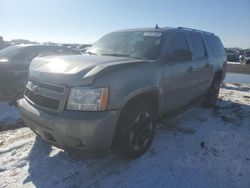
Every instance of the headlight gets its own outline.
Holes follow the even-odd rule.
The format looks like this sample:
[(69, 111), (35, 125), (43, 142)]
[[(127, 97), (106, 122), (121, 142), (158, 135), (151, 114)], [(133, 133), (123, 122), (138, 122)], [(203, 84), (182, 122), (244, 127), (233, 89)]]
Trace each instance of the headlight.
[(80, 88), (72, 88), (68, 99), (67, 108), (68, 110), (72, 110), (91, 111), (102, 111), (107, 109), (108, 102), (108, 98), (109, 92), (108, 88), (100, 88), (94, 89), (86, 88), (82, 88), (78, 87)]

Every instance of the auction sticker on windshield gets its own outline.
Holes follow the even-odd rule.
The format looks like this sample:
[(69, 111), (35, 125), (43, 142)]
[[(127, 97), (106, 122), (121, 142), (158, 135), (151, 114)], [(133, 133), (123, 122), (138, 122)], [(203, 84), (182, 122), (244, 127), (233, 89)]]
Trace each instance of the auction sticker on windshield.
[(145, 36), (157, 37), (161, 37), (162, 33), (158, 32), (146, 32), (142, 35)]

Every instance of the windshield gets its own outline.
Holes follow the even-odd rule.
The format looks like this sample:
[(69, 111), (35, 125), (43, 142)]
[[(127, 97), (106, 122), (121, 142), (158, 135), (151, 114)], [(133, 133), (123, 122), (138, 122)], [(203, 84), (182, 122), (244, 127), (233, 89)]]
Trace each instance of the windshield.
[(21, 52), (22, 51), (22, 47), (18, 46), (11, 46), (6, 48), (5, 48), (1, 50), (0, 51), (0, 57), (11, 57), (15, 56)]
[(159, 56), (161, 44), (162, 33), (158, 32), (133, 31), (129, 31), (125, 32), (115, 32), (108, 34), (104, 36), (100, 39), (91, 47), (85, 53), (100, 55), (106, 55), (124, 57), (153, 60), (158, 58)]

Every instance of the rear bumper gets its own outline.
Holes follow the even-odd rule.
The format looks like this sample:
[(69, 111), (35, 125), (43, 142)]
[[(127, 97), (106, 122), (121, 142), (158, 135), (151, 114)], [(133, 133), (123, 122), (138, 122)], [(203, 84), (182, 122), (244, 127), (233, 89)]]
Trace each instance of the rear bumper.
[(24, 121), (26, 125), (32, 129), (35, 133), (39, 135), (45, 140), (49, 142), (54, 145), (61, 147), (69, 147), (84, 150), (109, 150), (111, 147), (120, 111), (91, 112), (85, 112), (67, 111), (59, 113), (48, 112), (40, 109), (36, 108), (24, 99), (18, 100), (18, 105), (22, 115)]

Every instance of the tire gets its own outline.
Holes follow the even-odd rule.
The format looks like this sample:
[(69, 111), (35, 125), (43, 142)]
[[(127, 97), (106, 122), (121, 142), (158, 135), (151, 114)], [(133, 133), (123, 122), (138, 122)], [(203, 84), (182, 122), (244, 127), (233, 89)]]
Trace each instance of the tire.
[(153, 107), (148, 104), (144, 102), (135, 102), (128, 105), (123, 111), (119, 120), (118, 126), (117, 137), (117, 142), (119, 143), (116, 150), (124, 156), (128, 158), (138, 158), (146, 152), (150, 146), (153, 140), (155, 132), (156, 126), (156, 115)]
[(209, 108), (211, 108), (215, 106), (216, 105), (219, 94), (221, 80), (219, 76), (215, 76), (215, 77), (209, 89), (209, 91), (205, 101), (205, 106)]

